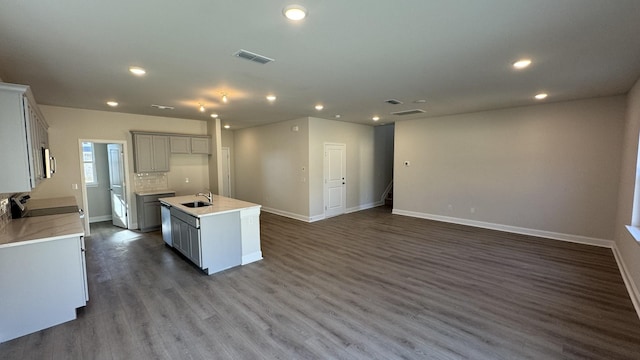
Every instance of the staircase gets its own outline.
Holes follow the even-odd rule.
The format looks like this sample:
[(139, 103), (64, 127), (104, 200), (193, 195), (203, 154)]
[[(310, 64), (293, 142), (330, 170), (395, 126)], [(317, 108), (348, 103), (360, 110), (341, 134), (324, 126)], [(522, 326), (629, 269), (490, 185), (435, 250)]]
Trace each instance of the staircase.
[(393, 185), (391, 185), (390, 189), (387, 194), (387, 195), (384, 200), (384, 205), (387, 206), (393, 207)]

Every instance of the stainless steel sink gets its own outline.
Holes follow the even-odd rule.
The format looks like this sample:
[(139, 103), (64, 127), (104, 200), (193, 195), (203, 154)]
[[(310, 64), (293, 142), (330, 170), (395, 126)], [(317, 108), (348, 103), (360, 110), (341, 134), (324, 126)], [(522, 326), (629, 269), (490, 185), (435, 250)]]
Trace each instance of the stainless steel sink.
[(193, 201), (195, 202), (182, 203), (182, 205), (187, 207), (194, 208), (210, 206), (211, 204), (206, 202), (200, 201)]

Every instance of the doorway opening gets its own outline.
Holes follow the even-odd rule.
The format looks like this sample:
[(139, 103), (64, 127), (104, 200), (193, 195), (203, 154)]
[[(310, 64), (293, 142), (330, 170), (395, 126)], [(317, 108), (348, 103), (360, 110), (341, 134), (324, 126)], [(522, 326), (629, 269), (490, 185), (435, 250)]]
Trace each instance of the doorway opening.
[(84, 222), (87, 236), (91, 234), (91, 223), (109, 221), (115, 226), (126, 229), (131, 227), (130, 210), (129, 178), (127, 160), (127, 147), (125, 141), (79, 139), (81, 175), (83, 207), (85, 213)]

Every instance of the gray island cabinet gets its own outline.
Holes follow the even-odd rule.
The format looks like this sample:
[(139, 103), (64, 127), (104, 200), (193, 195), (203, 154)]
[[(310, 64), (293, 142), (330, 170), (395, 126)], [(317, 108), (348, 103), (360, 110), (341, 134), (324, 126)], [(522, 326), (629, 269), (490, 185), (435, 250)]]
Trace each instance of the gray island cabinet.
[(165, 208), (169, 208), (170, 221), (163, 221), (163, 236), (166, 243), (177, 250), (209, 275), (240, 265), (244, 265), (261, 259), (259, 223), (260, 205), (220, 196), (214, 195), (211, 204), (193, 208), (183, 205), (188, 203), (201, 202), (209, 203), (206, 198), (194, 196), (182, 196), (159, 199)]

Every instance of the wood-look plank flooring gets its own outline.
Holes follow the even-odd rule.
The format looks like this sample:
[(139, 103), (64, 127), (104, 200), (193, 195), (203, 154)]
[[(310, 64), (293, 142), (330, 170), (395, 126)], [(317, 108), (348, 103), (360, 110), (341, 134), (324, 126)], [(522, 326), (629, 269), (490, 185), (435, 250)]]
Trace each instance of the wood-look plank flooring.
[(76, 320), (1, 344), (0, 359), (13, 359), (640, 359), (640, 324), (610, 249), (601, 248), (393, 215), (388, 207), (380, 207), (309, 224), (266, 213), (261, 214), (263, 260), (207, 277), (163, 243), (159, 232), (145, 234), (116, 228), (104, 223), (92, 225), (93, 236), (86, 238), (90, 300)]

